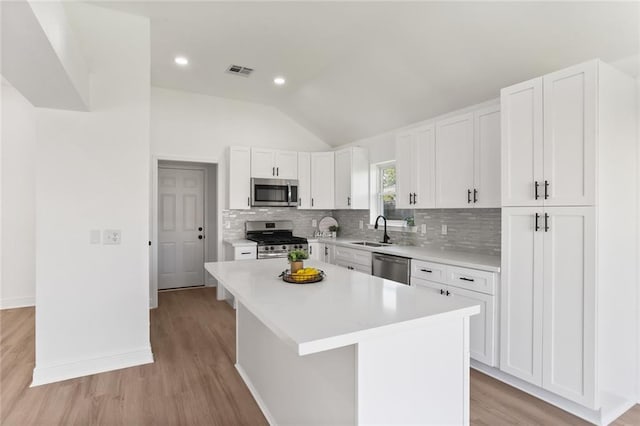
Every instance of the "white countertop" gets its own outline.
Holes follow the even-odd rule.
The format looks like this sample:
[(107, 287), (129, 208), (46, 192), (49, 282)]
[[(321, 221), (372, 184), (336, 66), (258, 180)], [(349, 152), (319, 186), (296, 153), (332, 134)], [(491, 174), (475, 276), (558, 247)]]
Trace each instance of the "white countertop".
[(490, 272), (500, 272), (501, 259), (500, 256), (487, 255), (470, 252), (442, 250), (429, 249), (424, 247), (414, 246), (392, 245), (380, 247), (370, 247), (351, 244), (355, 242), (364, 240), (356, 238), (321, 238), (317, 241), (327, 244), (334, 244), (346, 247), (362, 250), (400, 256), (415, 259), (487, 271)]
[(257, 243), (253, 241), (245, 239), (224, 239), (223, 242), (232, 246), (237, 247), (249, 246), (253, 246), (257, 245)]
[(319, 261), (305, 261), (305, 267), (311, 266), (324, 270), (327, 276), (322, 282), (314, 284), (291, 284), (283, 282), (279, 274), (289, 266), (285, 259), (258, 260), (206, 263), (205, 268), (249, 310), (275, 334), (295, 348), (300, 356), (350, 345), (364, 339), (422, 326), (441, 319), (469, 316), (480, 312), (479, 305), (452, 298), (444, 298), (428, 290), (412, 287)]

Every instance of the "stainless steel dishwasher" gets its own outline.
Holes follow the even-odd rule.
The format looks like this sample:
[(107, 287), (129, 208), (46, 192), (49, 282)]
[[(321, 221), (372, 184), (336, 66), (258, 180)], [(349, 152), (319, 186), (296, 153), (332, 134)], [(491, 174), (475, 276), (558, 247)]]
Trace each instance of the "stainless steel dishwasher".
[(373, 253), (373, 263), (372, 265), (373, 275), (379, 277), (395, 281), (403, 284), (410, 285), (410, 259), (403, 257), (390, 255), (379, 253)]

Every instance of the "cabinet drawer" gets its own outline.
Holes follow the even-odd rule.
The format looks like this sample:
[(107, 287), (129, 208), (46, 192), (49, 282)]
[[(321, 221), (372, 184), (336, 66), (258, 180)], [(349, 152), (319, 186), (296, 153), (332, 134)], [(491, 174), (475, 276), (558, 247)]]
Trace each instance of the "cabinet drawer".
[(434, 292), (442, 295), (443, 291), (446, 291), (447, 286), (441, 283), (427, 280), (419, 278), (412, 276), (410, 280), (411, 286), (419, 288), (427, 289)]
[(417, 278), (423, 279), (425, 280), (446, 283), (447, 271), (447, 266), (441, 264), (417, 260), (412, 260), (411, 265), (411, 276)]
[(461, 288), (493, 295), (495, 294), (496, 278), (496, 274), (489, 272), (471, 269), (449, 266), (447, 273), (447, 280), (450, 285)]
[(234, 260), (255, 260), (257, 257), (257, 247), (234, 247)]
[(346, 261), (337, 259), (336, 261), (336, 265), (339, 266), (346, 268), (346, 269), (353, 270), (365, 273), (370, 275), (371, 273), (371, 265), (367, 266)]

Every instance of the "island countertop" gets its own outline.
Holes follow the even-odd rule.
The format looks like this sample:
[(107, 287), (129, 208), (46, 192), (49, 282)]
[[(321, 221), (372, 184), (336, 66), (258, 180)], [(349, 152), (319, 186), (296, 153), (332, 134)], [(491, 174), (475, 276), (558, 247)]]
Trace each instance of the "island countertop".
[(285, 259), (258, 260), (206, 263), (205, 268), (249, 310), (276, 335), (295, 349), (299, 355), (311, 354), (350, 345), (369, 338), (416, 328), (434, 321), (474, 315), (480, 312), (479, 305), (451, 298), (443, 298), (427, 290), (401, 284), (388, 280), (317, 261), (306, 261), (304, 266), (320, 268), (327, 274), (323, 282), (312, 284), (291, 284), (283, 282), (278, 275), (289, 266)]

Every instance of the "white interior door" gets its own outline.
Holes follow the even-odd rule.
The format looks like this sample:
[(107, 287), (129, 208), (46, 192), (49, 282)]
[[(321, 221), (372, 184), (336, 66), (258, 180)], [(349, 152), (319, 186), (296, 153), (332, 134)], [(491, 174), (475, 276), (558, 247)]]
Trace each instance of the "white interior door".
[(158, 289), (164, 289), (204, 285), (204, 172), (200, 170), (192, 170), (168, 168), (158, 168), (158, 201)]
[(595, 311), (595, 207), (545, 207), (544, 256), (544, 297), (543, 358), (543, 388), (595, 410), (595, 336), (596, 330)]
[(444, 120), (436, 123), (436, 208), (459, 208), (472, 207), (474, 171), (474, 127), (473, 114), (469, 113)]
[(501, 285), (500, 369), (525, 381), (541, 386), (542, 382), (543, 261), (543, 208), (527, 207), (502, 208), (502, 252)]

